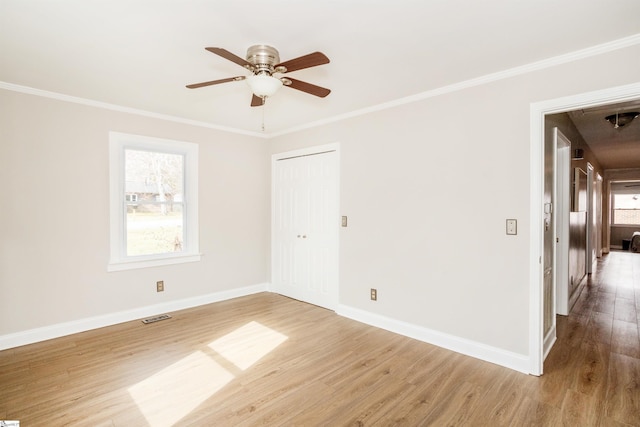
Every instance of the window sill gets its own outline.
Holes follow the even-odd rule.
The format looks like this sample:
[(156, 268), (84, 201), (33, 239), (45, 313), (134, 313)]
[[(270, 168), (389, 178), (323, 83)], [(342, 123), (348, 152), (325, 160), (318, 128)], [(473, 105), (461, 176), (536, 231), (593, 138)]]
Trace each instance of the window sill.
[(201, 260), (201, 254), (188, 254), (185, 255), (161, 258), (154, 258), (141, 260), (119, 261), (110, 261), (107, 267), (107, 271), (111, 272), (128, 270), (179, 264), (193, 262), (197, 262)]

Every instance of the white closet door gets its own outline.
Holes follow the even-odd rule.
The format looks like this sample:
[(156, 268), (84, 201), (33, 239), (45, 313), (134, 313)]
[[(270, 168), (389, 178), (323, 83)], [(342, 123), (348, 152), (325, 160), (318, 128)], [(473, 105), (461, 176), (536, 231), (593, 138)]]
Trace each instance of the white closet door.
[(275, 156), (273, 161), (272, 226), (272, 290), (281, 294), (334, 310), (338, 299), (338, 239), (339, 223), (338, 198), (338, 155), (336, 150), (315, 153), (292, 155), (285, 153)]

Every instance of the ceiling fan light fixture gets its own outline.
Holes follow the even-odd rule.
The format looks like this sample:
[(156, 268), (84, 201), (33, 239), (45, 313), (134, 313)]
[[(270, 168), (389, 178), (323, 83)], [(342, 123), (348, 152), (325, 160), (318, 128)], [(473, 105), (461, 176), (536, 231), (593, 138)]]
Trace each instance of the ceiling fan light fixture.
[(605, 119), (612, 124), (615, 129), (617, 129), (625, 126), (632, 122), (636, 118), (640, 115), (640, 112), (624, 112), (620, 113), (616, 113), (605, 117)]
[(283, 84), (281, 80), (272, 76), (265, 74), (259, 74), (247, 77), (246, 80), (253, 93), (257, 96), (262, 98), (267, 97), (274, 95)]

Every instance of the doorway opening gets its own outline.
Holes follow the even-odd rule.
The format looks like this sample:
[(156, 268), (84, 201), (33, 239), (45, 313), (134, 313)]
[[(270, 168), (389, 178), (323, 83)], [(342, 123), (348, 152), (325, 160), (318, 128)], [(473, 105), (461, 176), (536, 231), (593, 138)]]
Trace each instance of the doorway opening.
[(530, 147), (531, 170), (530, 191), (530, 311), (529, 334), (529, 351), (530, 373), (534, 375), (542, 375), (545, 349), (545, 330), (544, 326), (545, 304), (544, 267), (543, 263), (544, 249), (545, 201), (544, 185), (545, 133), (545, 115), (566, 112), (573, 110), (617, 103), (640, 99), (640, 83), (628, 85), (540, 102), (531, 104), (530, 115), (531, 142)]

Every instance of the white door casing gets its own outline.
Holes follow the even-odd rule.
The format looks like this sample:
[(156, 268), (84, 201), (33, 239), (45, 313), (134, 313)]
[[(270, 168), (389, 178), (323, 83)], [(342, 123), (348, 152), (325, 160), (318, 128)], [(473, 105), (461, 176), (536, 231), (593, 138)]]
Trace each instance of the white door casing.
[(334, 310), (338, 301), (339, 192), (339, 162), (338, 143), (272, 155), (272, 271), (271, 290), (286, 296)]
[(555, 273), (556, 311), (558, 315), (569, 315), (569, 217), (571, 197), (570, 193), (571, 183), (570, 177), (571, 161), (571, 142), (558, 128), (554, 128), (554, 144), (556, 148), (555, 171), (555, 188), (553, 210), (556, 241), (554, 269)]
[(594, 172), (594, 168), (591, 163), (587, 162), (587, 210), (586, 233), (586, 262), (585, 260), (587, 274), (591, 274), (593, 271), (593, 264), (595, 260), (595, 244), (594, 237), (595, 233), (594, 228), (594, 219), (595, 215), (594, 210), (594, 183), (595, 179)]
[(557, 339), (556, 331), (557, 269), (557, 226), (556, 222), (557, 216), (557, 188), (558, 166), (558, 147), (557, 128), (553, 128), (550, 139), (545, 142), (544, 202), (544, 220), (542, 225), (543, 239), (543, 248), (542, 261), (544, 273), (543, 278), (543, 306), (544, 310), (543, 327), (544, 332), (543, 353), (545, 359)]
[(602, 239), (603, 231), (603, 217), (602, 213), (603, 203), (603, 177), (598, 173), (596, 176), (595, 199), (595, 224), (594, 222), (595, 230), (595, 241), (596, 257), (598, 258), (602, 257), (603, 251)]

